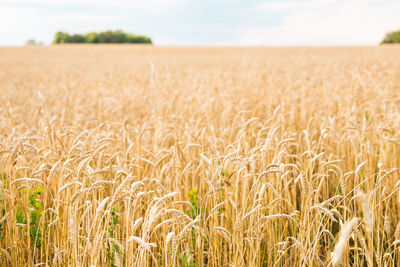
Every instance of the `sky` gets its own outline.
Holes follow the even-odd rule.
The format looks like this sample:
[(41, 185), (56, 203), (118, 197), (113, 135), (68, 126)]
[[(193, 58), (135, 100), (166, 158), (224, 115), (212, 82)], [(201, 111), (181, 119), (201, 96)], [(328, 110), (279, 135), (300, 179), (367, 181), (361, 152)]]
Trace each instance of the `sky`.
[(316, 46), (378, 45), (387, 32), (400, 29), (400, 0), (240, 0), (43, 0), (0, 0), (0, 44), (9, 46), (22, 45), (30, 38), (50, 44), (56, 31), (65, 31), (71, 33), (84, 33), (93, 31), (114, 30), (120, 29), (127, 32), (146, 35), (152, 38), (155, 45), (166, 46)]

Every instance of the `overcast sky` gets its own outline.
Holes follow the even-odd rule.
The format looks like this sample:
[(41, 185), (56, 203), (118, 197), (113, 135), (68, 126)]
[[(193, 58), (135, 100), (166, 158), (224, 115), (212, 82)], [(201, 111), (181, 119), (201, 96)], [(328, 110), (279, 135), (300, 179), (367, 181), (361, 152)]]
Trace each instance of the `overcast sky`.
[(29, 37), (50, 44), (55, 32), (62, 30), (72, 33), (120, 29), (129, 32), (151, 36), (156, 45), (265, 45), (269, 46), (286, 45), (377, 45), (388, 31), (400, 29), (400, 0), (268, 0), (264, 1), (254, 0), (107, 0), (0, 0), (0, 45), (22, 45)]

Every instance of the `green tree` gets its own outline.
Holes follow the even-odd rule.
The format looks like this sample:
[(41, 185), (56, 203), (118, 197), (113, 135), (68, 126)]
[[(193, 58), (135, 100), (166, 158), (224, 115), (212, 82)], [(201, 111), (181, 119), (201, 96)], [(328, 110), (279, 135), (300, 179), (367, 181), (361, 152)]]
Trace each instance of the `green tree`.
[(53, 41), (54, 44), (63, 43), (69, 38), (69, 34), (67, 33), (61, 32), (61, 31), (56, 33)]
[(92, 32), (85, 34), (73, 34), (71, 35), (67, 33), (63, 32), (56, 32), (53, 42), (54, 44), (67, 43), (135, 43), (148, 44), (152, 44), (152, 39), (146, 36), (136, 35), (130, 33), (126, 33), (120, 30), (113, 31), (109, 30), (108, 31), (98, 32), (100, 33)]
[(390, 32), (386, 34), (386, 35), (382, 41), (381, 44), (396, 43), (400, 43), (400, 30), (398, 31)]
[(36, 45), (37, 44), (35, 40), (33, 39), (28, 39), (25, 44), (26, 45)]
[(86, 35), (86, 39), (85, 42), (88, 43), (99, 43), (100, 41), (99, 35), (98, 34), (94, 32), (91, 32)]
[(86, 41), (86, 36), (81, 34), (76, 34), (69, 36), (69, 38), (66, 38), (64, 42), (67, 43), (85, 43)]

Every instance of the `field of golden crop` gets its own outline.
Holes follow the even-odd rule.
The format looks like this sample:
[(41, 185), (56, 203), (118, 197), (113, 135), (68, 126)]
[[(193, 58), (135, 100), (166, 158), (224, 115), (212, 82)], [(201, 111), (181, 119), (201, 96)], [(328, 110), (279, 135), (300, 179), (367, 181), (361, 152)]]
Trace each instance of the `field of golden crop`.
[(400, 155), (400, 46), (337, 48), (169, 48), (123, 46), (53, 46), (44, 47), (0, 48), (0, 266), (309, 266), (398, 266), (400, 262), (400, 181), (399, 177)]

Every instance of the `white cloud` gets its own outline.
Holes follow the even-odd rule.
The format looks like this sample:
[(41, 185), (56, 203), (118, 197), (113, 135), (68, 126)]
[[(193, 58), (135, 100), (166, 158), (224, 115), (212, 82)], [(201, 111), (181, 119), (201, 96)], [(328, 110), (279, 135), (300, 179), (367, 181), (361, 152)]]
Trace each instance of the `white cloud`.
[(162, 0), (144, 0), (146, 1), (140, 0), (0, 0), (0, 4), (25, 4), (36, 5), (58, 5), (67, 4), (71, 5), (88, 4), (105, 5), (109, 6), (116, 5), (121, 5), (131, 7), (131, 6), (144, 7), (155, 7), (153, 8), (161, 7), (165, 7), (173, 5), (181, 2), (183, 0), (170, 0), (166, 1)]
[(337, 5), (344, 0), (284, 0), (282, 1), (273, 1), (267, 2), (260, 4), (257, 8), (265, 11), (278, 10), (292, 10), (297, 9), (312, 8), (329, 5)]
[[(3, 16), (10, 16), (14, 14), (26, 15), (31, 13), (34, 10), (31, 8), (23, 8), (7, 7), (4, 7), (0, 8), (0, 22), (2, 22), (6, 23)], [(1, 24), (4, 25), (6, 24)]]
[(264, 26), (242, 29), (237, 40), (238, 43), (244, 45), (353, 45), (375, 45), (379, 43), (387, 31), (394, 30), (400, 27), (400, 23), (398, 12), (400, 9), (400, 2), (396, 1), (364, 0), (350, 0), (346, 1), (334, 0), (325, 0), (321, 1), (313, 0), (308, 1), (285, 1), (262, 4), (259, 8), (266, 9), (286, 10), (287, 14), (280, 25), (273, 27)]

